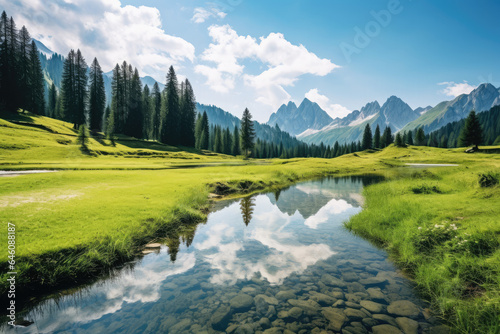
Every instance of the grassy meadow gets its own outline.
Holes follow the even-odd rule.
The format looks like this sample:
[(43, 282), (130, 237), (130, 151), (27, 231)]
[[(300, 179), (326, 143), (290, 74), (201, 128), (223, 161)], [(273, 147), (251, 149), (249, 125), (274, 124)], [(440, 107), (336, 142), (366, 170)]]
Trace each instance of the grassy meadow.
[[(204, 220), (209, 204), (209, 194), (219, 185), (227, 186), (229, 194), (236, 195), (285, 186), (296, 181), (330, 175), (382, 174), (387, 181), (366, 188), (364, 192), (366, 199), (365, 209), (346, 224), (348, 228), (389, 251), (395, 261), (415, 282), (419, 290), (454, 327), (458, 333), (496, 333), (500, 331), (500, 201), (500, 185), (479, 182), (481, 175), (490, 175), (493, 180), (499, 178), (500, 155), (484, 153), (465, 154), (462, 149), (441, 149), (425, 147), (396, 148), (392, 146), (381, 151), (365, 151), (333, 159), (245, 160), (233, 157), (119, 137), (115, 146), (103, 139), (91, 139), (89, 146), (90, 154), (84, 154), (76, 143), (76, 133), (68, 123), (26, 114), (15, 114), (0, 120), (0, 170), (55, 169), (59, 172), (0, 178), (0, 218), (5, 230), (8, 222), (16, 225), (18, 288), (25, 291), (69, 285), (98, 274), (139, 255), (145, 243), (174, 234)], [(405, 163), (454, 163), (458, 167), (424, 168), (409, 168)], [(5, 251), (0, 253), (0, 266), (4, 274), (7, 270), (7, 255)], [(6, 277), (1, 277), (1, 293), (6, 291)], [(7, 245), (7, 237), (6, 233), (0, 235), (2, 244)]]

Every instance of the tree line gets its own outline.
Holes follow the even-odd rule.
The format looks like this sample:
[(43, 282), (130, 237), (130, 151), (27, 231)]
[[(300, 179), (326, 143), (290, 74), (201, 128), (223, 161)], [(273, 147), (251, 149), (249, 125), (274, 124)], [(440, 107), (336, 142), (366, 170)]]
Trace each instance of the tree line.
[(44, 79), (42, 68), (38, 55), (39, 53), (36, 45), (25, 26), (17, 30), (15, 22), (12, 17), (8, 17), (5, 11), (3, 11), (0, 18), (0, 108), (9, 111), (15, 111), (19, 109), (28, 110), (36, 114), (45, 114)]

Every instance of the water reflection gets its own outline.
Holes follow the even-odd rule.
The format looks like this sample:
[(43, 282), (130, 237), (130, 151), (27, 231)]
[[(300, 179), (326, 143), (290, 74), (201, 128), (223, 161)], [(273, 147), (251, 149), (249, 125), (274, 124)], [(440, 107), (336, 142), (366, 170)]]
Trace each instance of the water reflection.
[[(50, 300), (30, 312), (25, 318), (36, 323), (24, 329), (4, 329), (9, 332), (26, 333), (185, 333), (215, 333), (219, 331), (249, 332), (262, 331), (270, 327), (279, 332), (287, 329), (296, 332), (303, 330), (310, 332), (315, 327), (332, 330), (329, 313), (319, 305), (342, 313), (335, 325), (347, 329), (355, 320), (361, 324), (360, 314), (350, 310), (361, 310), (361, 300), (370, 300), (380, 305), (380, 310), (368, 312), (362, 316), (372, 319), (366, 330), (377, 324), (374, 313), (384, 313), (385, 324), (393, 318), (386, 314), (389, 303), (403, 298), (418, 304), (409, 283), (397, 274), (383, 252), (373, 248), (370, 244), (350, 234), (342, 228), (342, 223), (361, 210), (362, 199), (360, 193), (364, 184), (371, 181), (365, 178), (345, 178), (306, 182), (274, 193), (218, 203), (205, 224), (170, 233), (160, 253), (147, 255), (130, 270), (124, 270), (113, 278), (95, 284), (79, 294)], [(422, 320), (420, 312), (412, 318)]]

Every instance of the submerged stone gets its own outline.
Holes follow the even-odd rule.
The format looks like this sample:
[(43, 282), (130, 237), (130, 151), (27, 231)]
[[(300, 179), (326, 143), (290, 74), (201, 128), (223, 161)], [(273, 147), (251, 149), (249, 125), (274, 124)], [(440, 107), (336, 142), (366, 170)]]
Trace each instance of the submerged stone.
[(407, 317), (416, 317), (419, 315), (420, 311), (418, 307), (413, 303), (407, 300), (401, 300), (393, 302), (387, 307), (387, 309), (388, 313), (400, 316)]
[(321, 281), (325, 284), (329, 286), (346, 287), (346, 283), (343, 281), (328, 274), (323, 274), (321, 278)]
[(327, 319), (329, 323), (328, 327), (332, 329), (337, 332), (341, 330), (341, 329), (344, 324), (348, 319), (347, 317), (342, 310), (338, 309), (330, 308), (323, 308), (322, 312), (321, 312), (323, 316)]
[(384, 307), (383, 305), (375, 302), (364, 300), (360, 302), (360, 305), (372, 313), (381, 313)]
[(398, 325), (400, 329), (401, 328), (405, 334), (418, 334), (418, 329), (419, 325), (417, 321), (410, 319), (406, 317), (399, 317), (395, 319)]
[(240, 293), (229, 301), (230, 305), (235, 311), (240, 312), (245, 311), (252, 307), (254, 299), (250, 296), (246, 294)]
[(389, 325), (385, 324), (383, 325), (379, 325), (372, 327), (372, 333), (375, 334), (402, 334), (401, 330), (400, 330), (396, 327)]

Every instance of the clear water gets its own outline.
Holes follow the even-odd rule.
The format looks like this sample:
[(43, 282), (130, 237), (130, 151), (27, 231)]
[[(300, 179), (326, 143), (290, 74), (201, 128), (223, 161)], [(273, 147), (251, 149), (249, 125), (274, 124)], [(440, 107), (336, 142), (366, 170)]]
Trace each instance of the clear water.
[(404, 329), (408, 332), (427, 332), (434, 326), (426, 320), (425, 305), (416, 297), (409, 281), (399, 274), (384, 252), (345, 230), (342, 223), (362, 210), (362, 187), (375, 179), (366, 177), (358, 177), (305, 182), (276, 193), (262, 194), (239, 200), (219, 202), (204, 224), (174, 240), (170, 239), (159, 251), (148, 255), (109, 278), (77, 291), (69, 291), (57, 298), (47, 300), (30, 311), (24, 318), (34, 323), (24, 328), (2, 327), (2, 331), (21, 333), (252, 333), (258, 332), (273, 333), (334, 333), (342, 330), (346, 333), (391, 333), (390, 330)]

